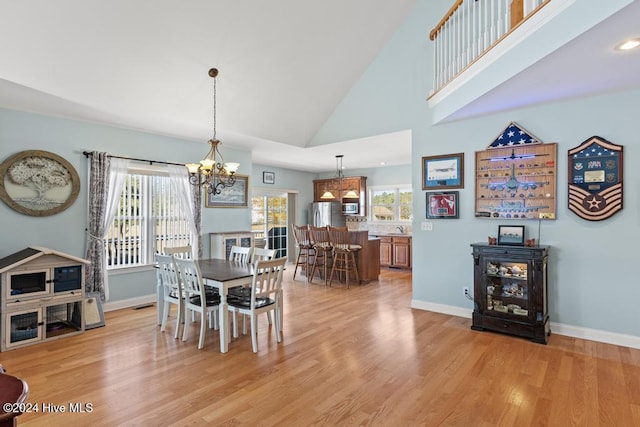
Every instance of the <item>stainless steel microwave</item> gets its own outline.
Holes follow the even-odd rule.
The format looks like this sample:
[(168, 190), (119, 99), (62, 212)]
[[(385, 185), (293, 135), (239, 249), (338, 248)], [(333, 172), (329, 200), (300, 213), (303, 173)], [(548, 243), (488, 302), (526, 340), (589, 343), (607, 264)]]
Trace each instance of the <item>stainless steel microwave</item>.
[(343, 203), (342, 206), (342, 211), (344, 215), (358, 215), (359, 213), (359, 204), (354, 202), (349, 202), (347, 203)]

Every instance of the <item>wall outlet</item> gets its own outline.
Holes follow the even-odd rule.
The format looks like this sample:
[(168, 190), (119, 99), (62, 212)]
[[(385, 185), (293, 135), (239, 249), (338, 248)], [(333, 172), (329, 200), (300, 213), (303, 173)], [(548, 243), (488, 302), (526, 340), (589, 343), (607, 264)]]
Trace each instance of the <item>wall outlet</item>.
[(466, 297), (470, 297), (470, 288), (468, 287), (463, 287), (463, 295)]
[(421, 225), (421, 230), (424, 231), (432, 231), (433, 229), (433, 223), (431, 222), (422, 222)]

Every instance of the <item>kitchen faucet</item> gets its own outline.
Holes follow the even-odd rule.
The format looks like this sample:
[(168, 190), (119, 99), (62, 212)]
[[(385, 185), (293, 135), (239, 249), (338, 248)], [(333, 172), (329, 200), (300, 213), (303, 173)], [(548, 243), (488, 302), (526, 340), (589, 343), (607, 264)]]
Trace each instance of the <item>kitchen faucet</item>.
[(398, 226), (396, 227), (400, 232), (402, 235), (404, 232), (404, 227), (402, 226)]

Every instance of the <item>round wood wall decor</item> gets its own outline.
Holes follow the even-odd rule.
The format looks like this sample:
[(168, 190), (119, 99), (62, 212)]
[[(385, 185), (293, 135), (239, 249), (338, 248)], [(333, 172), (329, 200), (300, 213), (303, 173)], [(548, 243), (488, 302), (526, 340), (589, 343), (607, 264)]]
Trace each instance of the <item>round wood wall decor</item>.
[(0, 164), (0, 199), (15, 211), (32, 216), (47, 216), (56, 214), (63, 211), (73, 204), (79, 194), (80, 186), (79, 177), (74, 167), (62, 157), (50, 152), (39, 150), (26, 150), (13, 155)]

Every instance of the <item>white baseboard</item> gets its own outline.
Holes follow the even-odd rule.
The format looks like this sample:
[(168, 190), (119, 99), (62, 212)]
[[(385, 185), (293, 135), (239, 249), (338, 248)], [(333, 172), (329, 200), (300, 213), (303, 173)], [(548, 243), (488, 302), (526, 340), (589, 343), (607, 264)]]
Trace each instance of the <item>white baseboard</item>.
[[(610, 344), (632, 348), (640, 349), (640, 337), (636, 336), (574, 326), (551, 322), (551, 333), (566, 336)], [(416, 300), (411, 300), (411, 308), (451, 315), (459, 317), (468, 318), (472, 317), (473, 310), (459, 307)]]
[(107, 302), (103, 304), (103, 311), (106, 312), (112, 311), (125, 308), (131, 308), (135, 307), (148, 305), (156, 302), (156, 293), (139, 297), (122, 300), (111, 302)]

